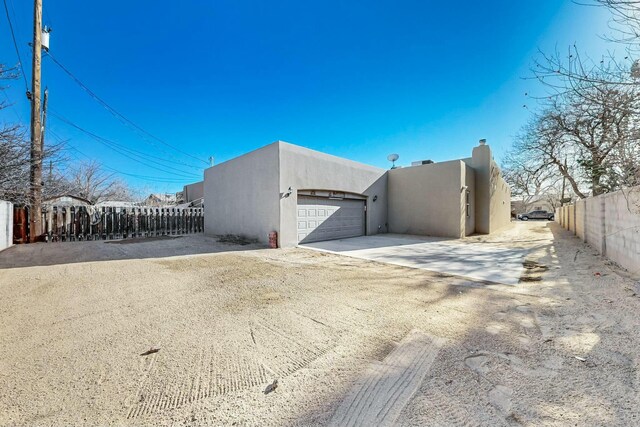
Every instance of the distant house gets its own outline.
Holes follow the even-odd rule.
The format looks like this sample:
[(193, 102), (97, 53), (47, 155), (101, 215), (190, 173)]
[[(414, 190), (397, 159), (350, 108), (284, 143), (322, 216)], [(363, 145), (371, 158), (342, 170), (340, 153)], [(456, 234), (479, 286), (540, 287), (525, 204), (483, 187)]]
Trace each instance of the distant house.
[(163, 194), (159, 193), (155, 193), (149, 195), (142, 203), (142, 205), (149, 206), (160, 206), (177, 205), (177, 198), (175, 193), (169, 193)]
[(183, 198), (183, 202), (187, 203), (195, 201), (204, 197), (204, 181), (200, 181), (198, 182), (186, 185), (183, 188), (182, 194)]
[(176, 192), (176, 203), (179, 205), (185, 203), (184, 192), (185, 191), (179, 191), (181, 192)]
[(42, 203), (44, 207), (53, 206), (89, 206), (93, 204), (88, 200), (77, 196), (69, 195), (60, 195), (44, 199)]

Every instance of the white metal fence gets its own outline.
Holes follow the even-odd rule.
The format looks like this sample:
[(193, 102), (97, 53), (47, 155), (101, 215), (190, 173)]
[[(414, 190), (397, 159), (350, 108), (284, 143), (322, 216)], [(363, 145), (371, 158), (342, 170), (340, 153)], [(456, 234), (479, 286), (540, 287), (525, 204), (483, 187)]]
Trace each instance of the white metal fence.
[(5, 201), (0, 201), (0, 251), (5, 249), (12, 245), (13, 239), (13, 204), (9, 202)]

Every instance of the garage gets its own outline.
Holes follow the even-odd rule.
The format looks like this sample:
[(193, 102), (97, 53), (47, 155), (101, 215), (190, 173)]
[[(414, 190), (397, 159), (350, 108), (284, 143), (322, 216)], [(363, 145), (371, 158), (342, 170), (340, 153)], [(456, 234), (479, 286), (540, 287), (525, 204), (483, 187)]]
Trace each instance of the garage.
[(306, 243), (329, 240), (361, 236), (365, 234), (365, 200), (360, 198), (338, 197), (320, 197), (304, 195), (299, 195), (297, 206), (297, 230), (299, 243)]

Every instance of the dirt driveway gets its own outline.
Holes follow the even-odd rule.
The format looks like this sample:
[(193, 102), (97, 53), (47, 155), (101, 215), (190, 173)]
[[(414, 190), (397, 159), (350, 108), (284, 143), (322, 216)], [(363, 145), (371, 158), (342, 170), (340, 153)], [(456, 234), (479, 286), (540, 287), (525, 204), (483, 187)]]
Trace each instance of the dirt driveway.
[[(640, 284), (596, 256), (593, 251), (553, 223), (517, 223), (499, 235), (469, 238), (470, 243), (529, 250), (521, 283), (514, 286), (476, 282), (465, 278), (301, 249), (281, 250), (260, 249), (174, 257), (85, 262), (1, 269), (0, 274), (0, 425), (368, 425), (374, 424), (423, 425), (638, 425), (640, 421), (640, 331)], [(10, 265), (11, 252), (0, 253), (0, 262)], [(277, 379), (276, 389), (265, 394), (265, 389)]]

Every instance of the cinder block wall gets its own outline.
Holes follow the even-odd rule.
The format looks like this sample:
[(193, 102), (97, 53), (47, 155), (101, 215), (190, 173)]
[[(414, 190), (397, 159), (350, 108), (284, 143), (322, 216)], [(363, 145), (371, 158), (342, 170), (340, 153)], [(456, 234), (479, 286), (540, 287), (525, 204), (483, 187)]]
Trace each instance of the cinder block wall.
[(575, 205), (575, 215), (576, 219), (575, 230), (576, 235), (584, 241), (585, 241), (585, 222), (586, 204), (586, 200), (578, 200)]
[(634, 275), (640, 275), (640, 186), (578, 201), (575, 205), (561, 207), (558, 222), (563, 228), (572, 231), (602, 254), (625, 268)]
[(585, 219), (585, 225), (584, 225), (586, 237), (586, 241), (599, 252), (602, 253), (603, 249), (602, 245), (604, 234), (602, 211), (602, 201), (600, 198), (596, 197), (597, 198), (585, 199), (585, 208), (586, 212)]
[(0, 251), (12, 246), (13, 238), (13, 204), (9, 202), (5, 201), (0, 201)]
[(568, 225), (567, 229), (571, 231), (575, 234), (576, 229), (575, 224), (575, 207), (574, 205), (570, 205), (569, 207), (568, 205)]
[(604, 220), (605, 238), (602, 242), (605, 246), (605, 255), (630, 271), (635, 274), (640, 274), (640, 185), (632, 192), (619, 192), (600, 196), (604, 202)]

